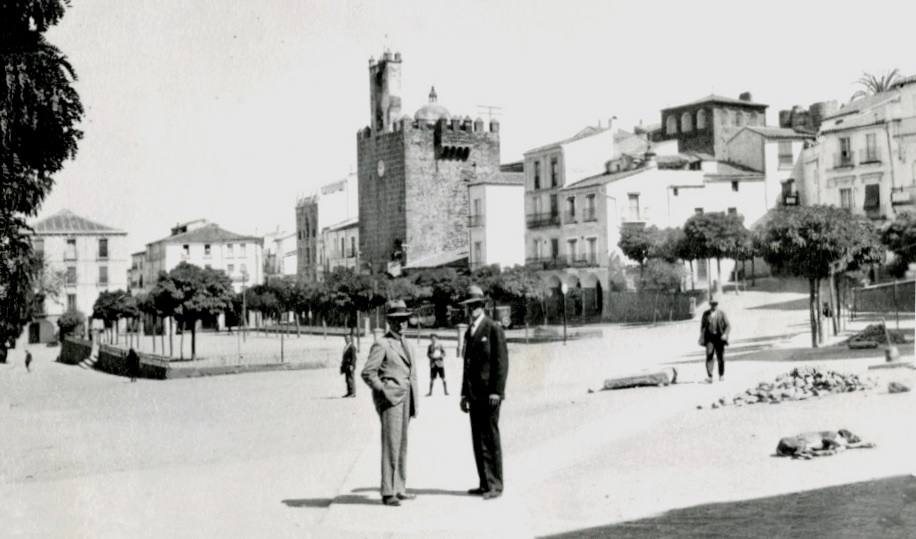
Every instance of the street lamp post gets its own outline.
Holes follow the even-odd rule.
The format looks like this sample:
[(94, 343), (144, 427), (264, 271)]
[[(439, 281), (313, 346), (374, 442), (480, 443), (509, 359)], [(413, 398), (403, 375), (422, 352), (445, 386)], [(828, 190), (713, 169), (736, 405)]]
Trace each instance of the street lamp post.
[(243, 271), (241, 275), (242, 279), (242, 296), (243, 304), (242, 308), (243, 340), (247, 342), (247, 305), (246, 284), (248, 279), (248, 275), (247, 271)]
[(564, 282), (565, 283), (561, 283), (560, 290), (563, 296), (563, 343), (565, 347), (567, 340), (567, 301), (566, 301), (568, 289), (568, 285)]

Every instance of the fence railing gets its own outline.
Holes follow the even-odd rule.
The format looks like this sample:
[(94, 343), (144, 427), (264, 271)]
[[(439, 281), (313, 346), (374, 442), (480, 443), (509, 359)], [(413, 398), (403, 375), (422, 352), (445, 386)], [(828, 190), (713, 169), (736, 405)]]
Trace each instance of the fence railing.
[(534, 228), (550, 226), (556, 226), (560, 224), (560, 218), (559, 213), (534, 213), (532, 214), (528, 214), (526, 218), (527, 226), (530, 228)]

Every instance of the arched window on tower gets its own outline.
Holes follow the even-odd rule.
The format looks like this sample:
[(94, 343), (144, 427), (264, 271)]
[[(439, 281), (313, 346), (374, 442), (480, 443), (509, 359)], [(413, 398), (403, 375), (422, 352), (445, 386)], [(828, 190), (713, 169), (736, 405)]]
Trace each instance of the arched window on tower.
[(677, 133), (677, 118), (673, 115), (669, 115), (666, 120), (666, 134), (672, 135)]
[(697, 111), (696, 122), (696, 129), (701, 130), (706, 128), (706, 123), (707, 119), (706, 116), (706, 112), (703, 108)]
[(690, 112), (684, 112), (681, 116), (681, 128), (682, 132), (689, 132), (693, 130), (692, 116)]
[(744, 112), (740, 111), (737, 114), (736, 121), (736, 125), (740, 127), (745, 125), (745, 116)]

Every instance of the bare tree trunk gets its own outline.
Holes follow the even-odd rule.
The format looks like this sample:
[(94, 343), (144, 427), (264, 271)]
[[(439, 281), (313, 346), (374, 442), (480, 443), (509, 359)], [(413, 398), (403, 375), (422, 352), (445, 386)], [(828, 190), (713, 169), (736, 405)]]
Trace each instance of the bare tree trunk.
[(191, 359), (192, 361), (196, 359), (196, 321), (192, 321), (191, 334)]
[(300, 314), (299, 311), (295, 313), (296, 332), (297, 338), (301, 338)]
[(173, 349), (173, 340), (174, 342), (173, 336), (174, 330), (173, 323), (173, 319), (170, 315), (168, 318), (168, 323), (169, 345), (169, 356), (174, 358)]
[(756, 283), (755, 264), (755, 257), (751, 257), (751, 287), (755, 287)]
[(833, 335), (837, 336), (839, 332), (838, 321), (838, 314), (836, 290), (835, 281), (836, 283), (835, 272), (831, 271), (829, 280), (831, 312)]
[(822, 344), (824, 341), (824, 335), (823, 326), (821, 292), (820, 290), (821, 286), (821, 279), (818, 278), (816, 281), (816, 301), (818, 340), (819, 344)]
[(183, 352), (183, 344), (184, 340), (185, 328), (186, 325), (183, 320), (180, 324), (179, 322), (179, 327), (181, 330), (180, 340), (179, 344), (180, 350), (180, 355), (179, 359), (182, 360), (184, 359)]
[(690, 274), (691, 290), (695, 290), (694, 268), (693, 260), (692, 259), (688, 261), (690, 270)]
[(811, 328), (811, 336), (812, 348), (818, 348), (818, 343), (817, 333), (816, 300), (815, 279), (809, 277), (809, 312)]

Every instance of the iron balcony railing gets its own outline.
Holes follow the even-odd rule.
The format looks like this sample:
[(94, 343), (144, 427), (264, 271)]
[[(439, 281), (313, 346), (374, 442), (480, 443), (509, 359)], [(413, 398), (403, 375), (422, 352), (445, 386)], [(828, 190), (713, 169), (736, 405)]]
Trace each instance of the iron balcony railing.
[(583, 213), (583, 217), (582, 219), (584, 222), (597, 221), (597, 213), (595, 208), (586, 208)]
[(558, 256), (553, 257), (530, 257), (526, 259), (526, 265), (535, 269), (557, 269), (567, 267), (567, 262), (565, 258)]
[(560, 223), (560, 218), (559, 213), (536, 213), (532, 214), (528, 214), (526, 219), (528, 228), (534, 228), (552, 226), (558, 226)]
[(570, 223), (574, 223), (577, 222), (577, 217), (575, 211), (567, 211), (564, 215), (564, 222)]
[(483, 227), (485, 224), (485, 218), (483, 214), (478, 214), (474, 215), (468, 215), (468, 226), (472, 228), (477, 227)]

